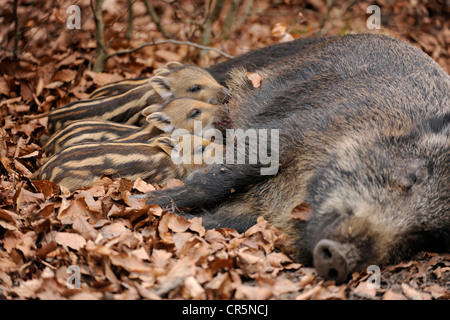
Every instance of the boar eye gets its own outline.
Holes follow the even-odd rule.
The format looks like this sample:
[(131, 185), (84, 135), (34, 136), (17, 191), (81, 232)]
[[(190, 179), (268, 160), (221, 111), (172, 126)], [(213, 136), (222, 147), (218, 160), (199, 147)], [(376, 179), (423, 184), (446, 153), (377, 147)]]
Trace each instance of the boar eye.
[(189, 113), (188, 117), (190, 118), (194, 118), (199, 116), (201, 113), (202, 112), (198, 109), (192, 109)]
[(202, 86), (198, 84), (195, 84), (191, 86), (188, 90), (188, 92), (193, 92), (191, 93), (200, 92), (198, 91), (202, 90)]

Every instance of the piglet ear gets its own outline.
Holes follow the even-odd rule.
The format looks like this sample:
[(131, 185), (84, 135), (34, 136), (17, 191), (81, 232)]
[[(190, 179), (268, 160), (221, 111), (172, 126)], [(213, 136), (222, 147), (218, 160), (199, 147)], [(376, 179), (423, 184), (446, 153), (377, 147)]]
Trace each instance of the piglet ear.
[(313, 211), (311, 207), (308, 203), (304, 202), (302, 202), (293, 209), (291, 213), (291, 218), (300, 220), (305, 221), (309, 220), (313, 215)]
[(173, 97), (173, 94), (171, 90), (171, 85), (167, 77), (165, 77), (158, 75), (159, 76), (155, 76), (150, 79), (150, 83), (154, 89), (157, 94), (164, 100), (167, 100)]
[[(162, 76), (164, 77), (169, 75), (171, 71), (169, 69), (165, 68), (159, 68), (157, 69), (153, 72), (153, 76)], [(152, 78), (148, 79), (151, 80), (151, 79)]]
[(176, 144), (176, 142), (172, 139), (169, 137), (160, 137), (156, 139), (153, 144), (159, 147), (163, 151), (167, 154), (170, 155), (172, 154), (172, 151)]
[(166, 133), (168, 133), (172, 132), (175, 128), (173, 124), (172, 125), (170, 116), (162, 112), (155, 112), (146, 117), (146, 121), (150, 123), (162, 131)]
[(162, 109), (163, 107), (162, 105), (158, 104), (153, 104), (145, 108), (141, 111), (141, 114), (145, 117), (149, 116), (149, 115)]
[(179, 62), (175, 61), (171, 61), (166, 64), (166, 68), (169, 68), (167, 69), (172, 70), (183, 66), (184, 65)]

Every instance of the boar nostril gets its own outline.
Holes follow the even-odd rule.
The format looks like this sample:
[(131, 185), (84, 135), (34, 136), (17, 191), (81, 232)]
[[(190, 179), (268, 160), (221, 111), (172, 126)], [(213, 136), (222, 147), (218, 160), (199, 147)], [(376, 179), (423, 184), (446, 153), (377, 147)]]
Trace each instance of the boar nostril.
[(331, 268), (328, 273), (328, 279), (333, 280), (337, 279), (339, 275), (339, 272), (335, 269)]
[(331, 252), (327, 249), (329, 248), (323, 248), (321, 252), (322, 258), (325, 260), (327, 260), (331, 258), (332, 256)]
[(347, 250), (347, 246), (327, 239), (324, 239), (318, 242), (314, 250), (313, 259), (314, 257), (314, 265), (320, 276), (327, 279), (336, 281), (336, 283), (341, 283), (346, 280), (349, 273), (351, 262), (350, 264), (346, 257)]

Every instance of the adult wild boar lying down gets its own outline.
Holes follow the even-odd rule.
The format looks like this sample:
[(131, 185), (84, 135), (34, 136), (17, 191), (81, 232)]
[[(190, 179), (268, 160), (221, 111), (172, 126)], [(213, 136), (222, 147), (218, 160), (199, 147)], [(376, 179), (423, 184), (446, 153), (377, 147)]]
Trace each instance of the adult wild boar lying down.
[[(288, 247), (295, 259), (303, 264), (313, 264), (321, 276), (341, 282), (345, 281), (351, 273), (372, 265), (383, 265), (398, 262), (423, 249), (449, 251), (450, 244), (450, 77), (426, 54), (406, 43), (386, 36), (370, 35), (350, 35), (342, 37), (331, 37), (310, 41), (297, 40), (289, 45), (301, 48), (287, 57), (277, 58), (275, 64), (255, 70), (263, 79), (260, 88), (254, 88), (247, 79), (245, 69), (233, 69), (228, 85), (234, 93), (229, 105), (232, 128), (251, 129), (279, 129), (279, 151), (279, 164), (278, 171), (270, 175), (261, 175), (264, 164), (212, 164), (207, 172), (201, 171), (190, 176), (182, 187), (146, 193), (147, 202), (167, 207), (173, 206), (195, 208), (188, 217), (198, 212), (207, 228), (229, 227), (244, 231), (255, 223), (258, 216), (262, 216), (275, 226), (288, 234)], [(224, 67), (211, 67), (210, 72), (238, 67), (253, 59), (251, 52)], [(258, 67), (265, 65), (261, 57), (270, 57), (277, 46), (262, 49), (253, 56)], [(247, 145), (248, 154), (258, 149)], [(308, 219), (296, 219), (305, 213)]]

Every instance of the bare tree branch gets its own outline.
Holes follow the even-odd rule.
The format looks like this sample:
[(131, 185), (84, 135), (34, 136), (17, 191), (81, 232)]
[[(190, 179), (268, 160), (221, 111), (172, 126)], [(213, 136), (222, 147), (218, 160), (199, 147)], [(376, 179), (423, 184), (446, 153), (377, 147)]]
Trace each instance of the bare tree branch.
[(118, 50), (114, 52), (108, 54), (108, 58), (118, 55), (128, 54), (134, 52), (143, 48), (147, 46), (152, 46), (169, 43), (177, 44), (182, 45), (187, 45), (198, 48), (204, 50), (210, 50), (218, 53), (230, 59), (234, 57), (220, 50), (215, 48), (197, 44), (189, 41), (182, 41), (170, 39), (166, 39), (168, 40), (164, 40), (153, 42), (147, 42), (142, 44), (135, 48), (130, 49)]

